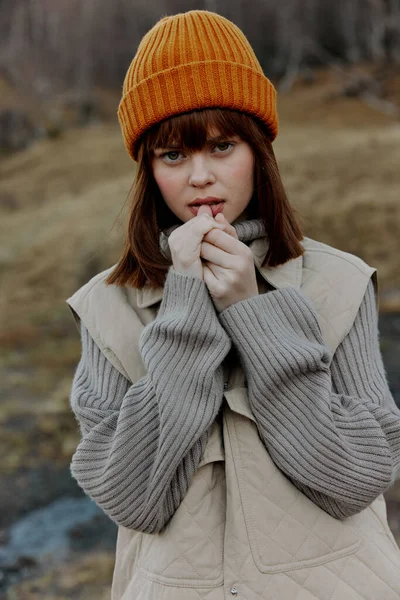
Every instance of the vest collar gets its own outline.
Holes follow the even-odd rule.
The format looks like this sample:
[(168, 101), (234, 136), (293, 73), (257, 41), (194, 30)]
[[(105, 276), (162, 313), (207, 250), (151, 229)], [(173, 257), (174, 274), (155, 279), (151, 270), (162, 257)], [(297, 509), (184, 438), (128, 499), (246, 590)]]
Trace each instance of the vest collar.
[[(275, 267), (260, 267), (268, 249), (268, 241), (266, 236), (252, 240), (249, 244), (249, 247), (253, 253), (254, 263), (259, 272), (264, 279), (276, 289), (291, 287), (299, 289), (301, 285), (302, 278), (303, 256), (290, 260), (283, 264)], [(141, 288), (136, 289), (137, 294), (136, 303), (139, 308), (146, 308), (151, 306), (162, 299), (164, 287), (151, 287), (146, 284)]]

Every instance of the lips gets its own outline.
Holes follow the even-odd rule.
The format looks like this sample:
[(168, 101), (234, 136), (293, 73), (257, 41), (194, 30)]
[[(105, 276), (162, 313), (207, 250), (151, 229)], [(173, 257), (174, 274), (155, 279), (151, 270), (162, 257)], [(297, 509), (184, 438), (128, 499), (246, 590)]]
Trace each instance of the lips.
[(190, 204), (190, 206), (215, 203), (218, 203), (224, 200), (222, 198), (209, 196), (207, 197), (198, 197), (193, 200)]
[[(201, 204), (203, 205), (207, 204), (205, 205), (209, 206), (213, 216), (214, 217), (223, 210), (224, 206), (224, 201), (220, 201), (222, 202), (212, 203), (208, 202)], [(189, 210), (193, 213), (196, 217), (198, 212), (201, 205), (196, 204), (194, 205), (189, 205)]]

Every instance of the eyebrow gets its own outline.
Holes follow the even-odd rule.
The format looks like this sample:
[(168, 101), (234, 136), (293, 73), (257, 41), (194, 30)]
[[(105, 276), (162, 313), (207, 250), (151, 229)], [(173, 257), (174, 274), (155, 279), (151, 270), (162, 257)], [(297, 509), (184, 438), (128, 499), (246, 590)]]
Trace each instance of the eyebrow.
[[(228, 138), (233, 137), (237, 137), (236, 133), (231, 135), (232, 136), (226, 135), (219, 135), (211, 138), (207, 138), (206, 143), (206, 145), (211, 145), (219, 142), (224, 141)], [(182, 146), (177, 145), (172, 142), (172, 143), (164, 147), (155, 148), (157, 149), (155, 150), (176, 149), (180, 149)]]

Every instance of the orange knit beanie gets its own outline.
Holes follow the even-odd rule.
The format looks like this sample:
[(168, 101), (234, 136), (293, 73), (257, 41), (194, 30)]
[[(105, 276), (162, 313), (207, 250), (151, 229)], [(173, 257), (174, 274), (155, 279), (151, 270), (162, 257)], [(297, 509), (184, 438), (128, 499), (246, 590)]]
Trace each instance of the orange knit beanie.
[(257, 116), (267, 127), (272, 141), (278, 133), (278, 121), (276, 107), (276, 90), (264, 73), (247, 39), (241, 30), (229, 20), (215, 13), (203, 10), (194, 10), (165, 17), (156, 23), (143, 38), (125, 76), (121, 100), (118, 109), (118, 116), (128, 154), (137, 161), (137, 143), (142, 133), (155, 124), (171, 116), (197, 109), (216, 107), (239, 110)]

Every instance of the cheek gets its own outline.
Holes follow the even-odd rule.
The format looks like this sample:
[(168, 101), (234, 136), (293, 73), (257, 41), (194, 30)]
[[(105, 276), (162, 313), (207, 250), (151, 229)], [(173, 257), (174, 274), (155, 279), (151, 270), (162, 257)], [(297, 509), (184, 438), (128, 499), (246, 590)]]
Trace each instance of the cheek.
[(231, 182), (232, 187), (240, 188), (241, 189), (253, 186), (254, 176), (254, 160), (252, 156), (245, 155), (237, 160), (232, 166), (229, 177)]
[(174, 196), (179, 186), (178, 178), (171, 173), (172, 172), (167, 172), (162, 169), (154, 169), (154, 177), (162, 195), (166, 200)]

